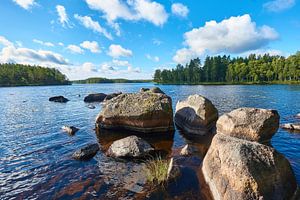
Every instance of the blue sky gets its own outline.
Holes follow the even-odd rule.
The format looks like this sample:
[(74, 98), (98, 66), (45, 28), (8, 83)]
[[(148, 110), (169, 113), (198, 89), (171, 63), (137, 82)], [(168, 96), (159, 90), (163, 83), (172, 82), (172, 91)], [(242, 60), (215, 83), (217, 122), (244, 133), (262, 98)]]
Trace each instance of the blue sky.
[(251, 53), (267, 53), (287, 56), (299, 50), (300, 32), (300, 3), (295, 0), (230, 0), (226, 1), (214, 0), (123, 0), (53, 0), (49, 1), (35, 0), (1, 0), (0, 7), (0, 63), (11, 62), (30, 64), (35, 64), (50, 67), (56, 67), (68, 76), (70, 80), (92, 77), (123, 78), (136, 79), (151, 78), (155, 69), (172, 68), (178, 63), (185, 63), (192, 58), (199, 57), (203, 60), (207, 55), (228, 54), (234, 56), (245, 56)]

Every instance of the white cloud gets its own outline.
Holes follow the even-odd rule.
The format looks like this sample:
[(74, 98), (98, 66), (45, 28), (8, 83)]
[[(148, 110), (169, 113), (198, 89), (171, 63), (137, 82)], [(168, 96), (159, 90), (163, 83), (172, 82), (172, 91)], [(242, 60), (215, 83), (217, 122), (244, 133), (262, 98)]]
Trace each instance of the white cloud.
[(264, 9), (265, 9), (271, 12), (279, 12), (290, 8), (294, 6), (295, 4), (295, 0), (272, 0), (274, 1), (270, 1), (264, 4), (263, 5)]
[(84, 52), (84, 50), (78, 46), (76, 45), (70, 44), (72, 45), (68, 45), (67, 48), (71, 53), (78, 54), (83, 54)]
[(93, 53), (100, 53), (101, 51), (97, 42), (95, 41), (85, 41), (80, 44), (81, 47), (89, 50)]
[(60, 42), (57, 44), (60, 46), (64, 46), (64, 43)]
[(12, 43), (4, 37), (2, 36), (0, 36), (0, 45), (7, 46), (11, 46), (14, 44)]
[(82, 25), (88, 29), (90, 29), (97, 33), (103, 34), (105, 37), (111, 40), (113, 39), (111, 34), (107, 32), (107, 30), (101, 26), (100, 25), (97, 21), (93, 21), (91, 17), (87, 16), (81, 16), (77, 14), (75, 14), (74, 17), (79, 21), (83, 24)]
[(171, 7), (172, 13), (175, 15), (182, 17), (186, 17), (188, 15), (189, 11), (188, 7), (180, 3), (173, 3)]
[(49, 47), (54, 47), (54, 44), (50, 42), (44, 42), (40, 40), (34, 39), (33, 38), (33, 42), (34, 42), (41, 45)]
[(128, 49), (123, 48), (121, 45), (117, 45), (114, 44), (110, 45), (109, 50), (107, 54), (112, 57), (114, 58), (125, 57), (129, 57), (133, 55), (132, 51)]
[(159, 62), (159, 60), (160, 60), (158, 56), (151, 56), (150, 54), (146, 54), (146, 58), (154, 62)]
[(115, 0), (86, 0), (88, 6), (92, 9), (97, 10), (104, 14), (104, 16), (108, 22), (113, 22), (119, 19), (123, 19), (128, 21), (132, 21), (145, 20), (150, 22), (157, 26), (161, 26), (168, 20), (168, 15), (163, 5), (158, 3), (154, 1), (146, 0), (129, 0), (125, 1)]
[(176, 62), (182, 61), (184, 57), (192, 58), (194, 57), (203, 55), (205, 53), (242, 53), (247, 51), (259, 49), (267, 45), (271, 41), (278, 39), (278, 33), (274, 29), (270, 27), (265, 25), (260, 27), (257, 27), (255, 22), (253, 22), (248, 14), (242, 15), (244, 16), (231, 17), (220, 22), (212, 21), (206, 22), (203, 27), (195, 28), (188, 32), (184, 33), (184, 43), (186, 47), (180, 50), (179, 49), (173, 59)]
[(13, 0), (14, 2), (23, 8), (27, 10), (29, 10), (32, 6), (36, 4), (35, 1), (36, 0)]
[(37, 65), (50, 66), (54, 64), (59, 65), (68, 65), (69, 61), (59, 54), (55, 53), (51, 51), (39, 50), (35, 50), (27, 48), (20, 47), (16, 47), (12, 45), (10, 45), (3, 48), (0, 53), (0, 63), (6, 63), (13, 62), (11, 63), (30, 64)]
[(69, 23), (69, 19), (67, 14), (66, 11), (65, 7), (61, 5), (57, 5), (56, 7), (56, 11), (57, 11), (59, 17), (59, 21), (63, 27), (70, 26)]
[(186, 48), (184, 48), (177, 50), (177, 51), (174, 57), (173, 56), (173, 61), (175, 61), (177, 63), (184, 64), (188, 62), (192, 59), (198, 56), (197, 55), (197, 54), (191, 50)]

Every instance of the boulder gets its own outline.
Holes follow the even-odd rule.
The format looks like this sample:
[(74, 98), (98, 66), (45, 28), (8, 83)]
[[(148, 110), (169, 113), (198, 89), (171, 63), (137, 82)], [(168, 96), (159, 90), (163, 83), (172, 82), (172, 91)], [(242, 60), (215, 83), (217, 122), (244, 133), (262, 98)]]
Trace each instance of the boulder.
[(217, 122), (217, 132), (227, 135), (251, 141), (256, 141), (261, 142), (270, 140), (277, 131), (279, 127), (279, 115), (276, 110), (272, 110), (252, 108), (239, 108), (234, 110), (229, 113), (222, 115)]
[(149, 155), (150, 152), (154, 150), (154, 149), (149, 143), (142, 139), (138, 137), (133, 135), (134, 136), (129, 136), (125, 138), (118, 140), (114, 141), (109, 148), (106, 154), (111, 157), (133, 157), (131, 158), (143, 157), (147, 155)]
[(173, 119), (172, 107), (172, 103), (171, 98), (166, 95), (162, 94), (151, 93), (145, 92), (147, 93), (138, 93), (122, 94), (106, 102), (103, 106), (101, 111), (96, 120), (97, 126), (101, 128), (108, 129), (126, 129), (131, 131), (135, 131), (147, 133), (152, 132), (165, 132), (169, 131), (174, 130)]
[(79, 129), (73, 126), (63, 126), (62, 129), (65, 133), (66, 132), (71, 135), (74, 135)]
[(300, 131), (300, 123), (286, 123), (288, 124), (284, 124), (280, 126), (280, 127), (284, 129), (288, 129), (294, 131), (292, 130), (299, 131)]
[(204, 135), (210, 132), (210, 130), (214, 128), (218, 117), (218, 111), (212, 103), (211, 101), (204, 97), (199, 95), (190, 95), (187, 99), (183, 101), (179, 101), (176, 106), (175, 121), (176, 125), (182, 129), (187, 133), (199, 135)]
[(215, 200), (229, 200), (233, 199), (237, 200), (250, 199), (272, 199), (276, 200), (287, 199), (291, 199), (297, 188), (297, 184), (291, 167), (287, 159), (271, 147), (255, 142), (245, 140), (218, 133), (214, 137), (210, 147), (204, 159), (202, 167), (202, 172)]
[(84, 98), (84, 102), (90, 103), (93, 102), (101, 102), (105, 100), (103, 99), (105, 99), (107, 95), (103, 93), (96, 93), (94, 94), (90, 94)]
[(96, 143), (92, 143), (94, 144), (89, 144), (78, 150), (74, 152), (72, 156), (74, 159), (81, 160), (87, 160), (95, 156), (99, 149), (99, 145)]
[(107, 101), (111, 99), (120, 95), (121, 94), (123, 93), (121, 92), (117, 92), (119, 93), (113, 93), (109, 94), (105, 97), (104, 101)]
[(298, 113), (297, 115), (296, 113), (296, 118), (300, 118), (300, 113)]
[(181, 149), (180, 154), (180, 155), (184, 156), (188, 156), (193, 154), (198, 151), (197, 150), (195, 147), (194, 147), (188, 144), (186, 145)]
[(87, 107), (90, 109), (94, 109), (97, 108), (93, 105), (88, 105)]
[(170, 181), (177, 179), (180, 175), (181, 175), (179, 166), (177, 165), (176, 164), (173, 158), (171, 158), (169, 164), (167, 174), (167, 180)]
[(62, 96), (53, 96), (55, 97), (50, 97), (49, 100), (50, 101), (54, 102), (65, 103), (69, 101), (68, 99)]

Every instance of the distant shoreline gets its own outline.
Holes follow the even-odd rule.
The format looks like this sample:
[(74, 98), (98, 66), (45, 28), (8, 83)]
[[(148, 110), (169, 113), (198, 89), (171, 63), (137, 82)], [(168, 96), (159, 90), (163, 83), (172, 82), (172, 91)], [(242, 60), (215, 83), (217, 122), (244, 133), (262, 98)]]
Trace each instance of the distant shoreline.
[(284, 81), (282, 82), (211, 82), (193, 83), (156, 83), (154, 84), (161, 85), (192, 85), (190, 86), (197, 85), (231, 85), (300, 85), (300, 82), (290, 81), (292, 82)]

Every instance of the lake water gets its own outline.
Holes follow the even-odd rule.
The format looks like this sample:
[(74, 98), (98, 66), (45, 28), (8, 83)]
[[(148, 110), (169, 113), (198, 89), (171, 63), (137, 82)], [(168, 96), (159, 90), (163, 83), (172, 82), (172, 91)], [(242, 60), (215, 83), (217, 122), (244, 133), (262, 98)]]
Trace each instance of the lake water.
[[(112, 159), (105, 156), (103, 152), (119, 136), (113, 136), (111, 132), (100, 136), (94, 132), (94, 121), (101, 108), (101, 104), (94, 104), (97, 109), (89, 109), (83, 101), (84, 96), (90, 93), (99, 92), (108, 93), (121, 91), (126, 92), (136, 92), (142, 87), (152, 87), (151, 82), (141, 84), (99, 84), (60, 86), (0, 88), (0, 199), (105, 199), (127, 199), (164, 198), (160, 195), (149, 197), (142, 193), (135, 193), (131, 191), (140, 191), (144, 182), (140, 163)], [(293, 116), (300, 112), (300, 85), (244, 86), (189, 86), (161, 85), (160, 88), (172, 97), (174, 109), (178, 100), (182, 100), (192, 94), (200, 94), (210, 99), (216, 106), (220, 114), (227, 112), (239, 107), (254, 107), (274, 109), (279, 111), (282, 123), (298, 121)], [(157, 146), (167, 149), (169, 153), (175, 155), (179, 148), (187, 143), (191, 143), (199, 148), (202, 155), (192, 157), (185, 160), (179, 160), (183, 168), (187, 168), (183, 173), (187, 178), (183, 179), (181, 184), (185, 185), (185, 189), (180, 186), (169, 186), (166, 198), (183, 198), (190, 195), (197, 199), (202, 184), (200, 176), (196, 171), (207, 148), (201, 141), (195, 143), (176, 130), (173, 138), (162, 138), (151, 141)], [(293, 168), (298, 184), (300, 184), (300, 134), (292, 133), (279, 129), (271, 142), (273, 147), (287, 157)], [(102, 150), (92, 159), (86, 162), (76, 161), (71, 158), (72, 153), (80, 147), (88, 143), (99, 141)], [(71, 125), (81, 128), (73, 138), (60, 130), (63, 125)], [(65, 104), (49, 102), (48, 98), (57, 95), (62, 95), (71, 100)]]

